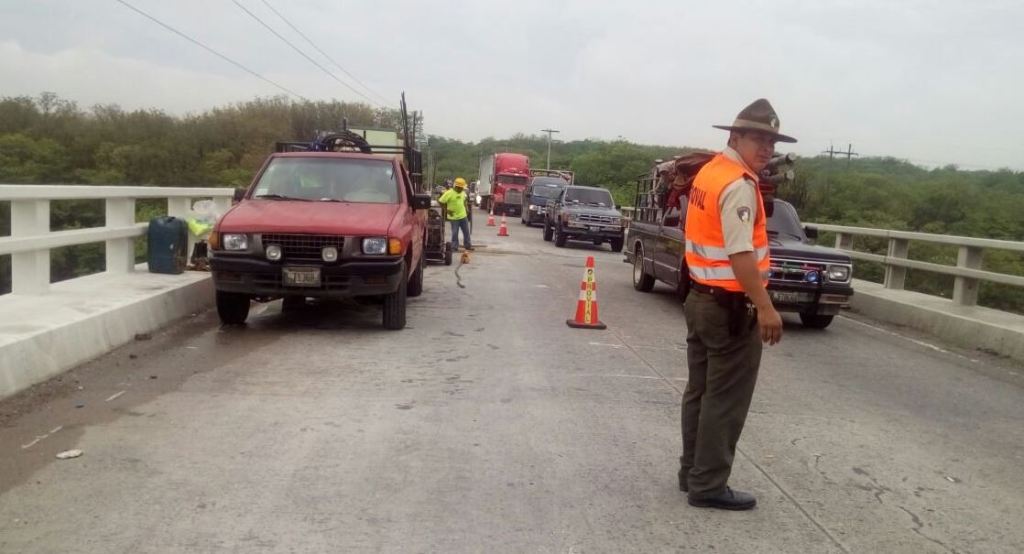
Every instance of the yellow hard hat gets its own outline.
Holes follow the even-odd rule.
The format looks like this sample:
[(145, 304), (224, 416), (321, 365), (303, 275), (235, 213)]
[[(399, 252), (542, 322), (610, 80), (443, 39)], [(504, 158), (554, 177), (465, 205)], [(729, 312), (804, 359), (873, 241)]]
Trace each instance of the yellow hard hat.
[(454, 186), (457, 187), (462, 188), (466, 188), (467, 184), (467, 183), (464, 178), (460, 177), (457, 177), (454, 182)]

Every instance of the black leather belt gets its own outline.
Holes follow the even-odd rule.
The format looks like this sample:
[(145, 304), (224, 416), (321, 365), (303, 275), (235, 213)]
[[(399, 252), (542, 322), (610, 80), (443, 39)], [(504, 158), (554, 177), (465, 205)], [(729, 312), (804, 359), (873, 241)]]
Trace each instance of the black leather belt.
[(718, 297), (736, 295), (743, 295), (745, 293), (729, 291), (723, 288), (710, 286), (691, 280), (690, 286), (692, 290)]

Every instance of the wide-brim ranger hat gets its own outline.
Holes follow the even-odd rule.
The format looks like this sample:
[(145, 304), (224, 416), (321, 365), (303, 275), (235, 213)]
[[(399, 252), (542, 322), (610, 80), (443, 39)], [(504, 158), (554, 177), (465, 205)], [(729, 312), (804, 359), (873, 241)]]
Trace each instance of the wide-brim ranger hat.
[(772, 135), (778, 142), (796, 143), (798, 139), (779, 133), (779, 118), (770, 103), (765, 99), (761, 98), (756, 100), (739, 113), (732, 125), (713, 125), (714, 128), (730, 131), (756, 131)]

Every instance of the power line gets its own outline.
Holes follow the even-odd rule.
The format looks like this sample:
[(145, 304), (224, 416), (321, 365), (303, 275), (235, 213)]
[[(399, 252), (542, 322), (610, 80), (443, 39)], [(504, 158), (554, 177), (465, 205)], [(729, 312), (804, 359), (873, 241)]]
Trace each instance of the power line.
[(377, 103), (377, 102), (339, 78), (333, 73), (296, 46), (286, 38), (249, 10), (237, 0), (233, 0), (233, 3), (273, 34), (332, 78), (355, 93), (372, 103)]
[(354, 75), (343, 67), (324, 51), (320, 48), (304, 33), (300, 30), (271, 5), (267, 0), (261, 0), (263, 4), (273, 12), (294, 31), (308, 42), (311, 46), (328, 60), (336, 67), (354, 81), (386, 103), (389, 102), (386, 97), (382, 95), (361, 81)]
[(309, 101), (309, 99), (277, 83), (219, 52), (196, 39), (187, 35), (123, 0), (116, 0), (117, 2), (147, 18), (168, 30), (191, 42), (235, 66), (265, 82), (266, 82), (287, 93), (303, 100)]

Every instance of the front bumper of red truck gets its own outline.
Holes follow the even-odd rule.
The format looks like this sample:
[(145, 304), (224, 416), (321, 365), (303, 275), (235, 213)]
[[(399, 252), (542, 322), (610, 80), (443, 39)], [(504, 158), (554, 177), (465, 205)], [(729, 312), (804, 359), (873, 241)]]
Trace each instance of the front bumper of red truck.
[[(209, 260), (216, 290), (220, 291), (246, 294), (256, 297), (300, 296), (334, 298), (346, 298), (387, 295), (397, 290), (406, 273), (405, 262), (401, 257), (389, 257), (377, 259), (343, 260), (333, 263), (321, 263), (283, 264), (255, 258), (231, 255), (215, 255)], [(317, 286), (295, 286), (285, 284), (284, 268), (304, 268), (315, 267), (319, 269), (320, 281)]]

